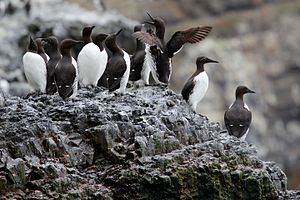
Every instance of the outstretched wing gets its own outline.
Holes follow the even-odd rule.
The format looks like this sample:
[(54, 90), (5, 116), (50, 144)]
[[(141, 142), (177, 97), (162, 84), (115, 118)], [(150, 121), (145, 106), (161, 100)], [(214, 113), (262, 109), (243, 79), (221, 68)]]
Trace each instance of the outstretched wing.
[(167, 46), (168, 55), (171, 59), (175, 53), (176, 54), (181, 48), (182, 48), (185, 43), (196, 43), (206, 38), (206, 37), (210, 32), (212, 28), (213, 27), (208, 26), (205, 26), (201, 27), (195, 27), (182, 31), (178, 31), (173, 34), (172, 38), (168, 41)]
[(140, 31), (136, 32), (135, 32), (131, 35), (136, 38), (142, 42), (151, 46), (157, 46), (161, 49), (163, 49), (163, 46), (161, 42), (157, 36), (153, 34), (147, 32)]

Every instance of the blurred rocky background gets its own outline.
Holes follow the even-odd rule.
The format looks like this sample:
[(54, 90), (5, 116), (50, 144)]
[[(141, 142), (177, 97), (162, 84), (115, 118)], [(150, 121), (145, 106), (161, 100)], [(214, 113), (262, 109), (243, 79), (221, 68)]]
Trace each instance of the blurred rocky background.
[(0, 0), (0, 86), (5, 95), (13, 95), (22, 96), (29, 92), (29, 88), (23, 73), (21, 61), (29, 34), (38, 37), (45, 37), (53, 34), (62, 39), (68, 36), (79, 40), (82, 27), (88, 24), (93, 24), (97, 26), (96, 32), (104, 32), (109, 33), (121, 28), (125, 29), (119, 41), (127, 51), (132, 52), (134, 48), (134, 40), (130, 37), (134, 25), (147, 19), (144, 11), (149, 11), (152, 15), (162, 17), (167, 23), (166, 38), (170, 38), (173, 33), (178, 30), (183, 30), (192, 26), (211, 25), (213, 30), (207, 39), (197, 45), (187, 45), (173, 58), (173, 71), (170, 88), (179, 93), (188, 77), (194, 72), (196, 57), (202, 55), (218, 60), (220, 64), (205, 66), (211, 82), (208, 91), (198, 108), (199, 113), (207, 116), (210, 120), (223, 122), (223, 115), (224, 111), (234, 99), (234, 93), (237, 85), (245, 85), (256, 91), (256, 95), (246, 96), (246, 102), (253, 112), (253, 122), (247, 140), (258, 147), (260, 157), (265, 160), (271, 160), (277, 162), (287, 174), (290, 189), (300, 189), (300, 56), (300, 29), (299, 25), (300, 17), (300, 0), (230, 0), (226, 1), (218, 0), (205, 1), (201, 0), (149, 0), (128, 0), (124, 1), (110, 0), (9, 0)]

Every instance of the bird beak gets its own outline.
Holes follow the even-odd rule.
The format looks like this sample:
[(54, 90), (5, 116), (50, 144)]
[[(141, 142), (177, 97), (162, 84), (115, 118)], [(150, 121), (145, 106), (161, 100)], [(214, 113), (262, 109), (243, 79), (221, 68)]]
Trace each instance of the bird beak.
[(85, 42), (81, 41), (75, 41), (76, 44), (83, 44)]
[(249, 89), (247, 92), (248, 93), (254, 93), (256, 92)]
[(95, 28), (95, 26), (91, 26), (91, 28), (90, 26), (91, 30)]
[(220, 62), (210, 59), (209, 60), (208, 58), (207, 63), (218, 63)]
[(148, 16), (149, 16), (152, 21), (156, 20), (151, 16), (149, 12), (146, 12)]
[(122, 29), (119, 30), (119, 31), (115, 33), (116, 36), (120, 34), (122, 31)]

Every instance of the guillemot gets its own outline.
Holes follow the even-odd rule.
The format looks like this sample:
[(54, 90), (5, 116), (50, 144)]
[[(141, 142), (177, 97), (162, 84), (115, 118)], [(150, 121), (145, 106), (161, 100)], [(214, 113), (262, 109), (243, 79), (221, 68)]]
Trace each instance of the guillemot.
[(106, 47), (112, 52), (112, 56), (109, 59), (107, 63), (106, 70), (100, 80), (99, 79), (100, 86), (104, 86), (108, 88), (110, 92), (113, 91), (119, 92), (121, 93), (125, 92), (126, 87), (129, 79), (130, 69), (130, 58), (127, 52), (123, 50), (117, 45), (116, 40), (117, 36), (119, 35), (122, 30), (121, 28), (119, 31), (110, 35), (106, 38), (105, 43)]
[(62, 57), (59, 51), (59, 43), (56, 37), (54, 36), (49, 36), (51, 37), (41, 39), (45, 42), (46, 42), (46, 46), (49, 46), (48, 50), (48, 54), (50, 58), (48, 62), (47, 63), (47, 80), (46, 93), (49, 94), (54, 94), (57, 90), (54, 77), (55, 68), (57, 64), (61, 58)]
[(230, 106), (228, 110), (225, 111), (224, 118), (225, 125), (230, 135), (233, 135), (237, 137), (242, 141), (244, 141), (248, 133), (250, 124), (251, 124), (252, 116), (251, 111), (250, 111), (248, 106), (244, 103), (243, 98), (244, 94), (249, 93), (256, 93), (245, 86), (238, 86), (235, 93), (236, 99)]
[(147, 13), (152, 21), (146, 21), (145, 23), (154, 25), (156, 30), (154, 34), (146, 32), (140, 31), (131, 34), (136, 38), (145, 43), (149, 45), (149, 48), (146, 48), (146, 63), (151, 70), (152, 75), (156, 83), (167, 85), (169, 81), (172, 70), (171, 61), (174, 55), (180, 51), (185, 43), (195, 43), (199, 42), (204, 39), (208, 35), (212, 28), (211, 26), (196, 27), (190, 28), (186, 30), (182, 31), (178, 31), (174, 33), (170, 40), (166, 43), (164, 38), (165, 32), (165, 23), (163, 19), (159, 18), (154, 18), (148, 13)]
[(66, 39), (61, 42), (60, 47), (60, 51), (62, 55), (62, 57), (56, 65), (54, 75), (57, 88), (59, 95), (60, 96), (64, 99), (68, 98), (69, 97), (71, 98), (76, 96), (78, 89), (78, 73), (77, 64), (72, 61), (71, 51), (71, 48), (78, 44), (82, 43), (82, 41), (78, 41), (70, 39)]
[(197, 104), (201, 101), (205, 94), (208, 88), (209, 82), (209, 80), (207, 74), (204, 69), (204, 64), (209, 63), (218, 63), (217, 61), (209, 59), (209, 58), (203, 56), (197, 58), (196, 63), (197, 69), (195, 73), (191, 76), (185, 84), (183, 89), (181, 93), (184, 99), (191, 105), (192, 109), (196, 112)]
[(79, 72), (79, 81), (85, 86), (89, 85), (93, 85), (96, 86), (98, 81), (102, 75), (105, 70), (107, 62), (108, 56), (105, 49), (100, 50), (100, 48), (92, 41), (91, 34), (95, 26), (90, 26), (92, 27), (85, 27), (82, 32), (82, 37), (84, 44), (84, 46), (78, 55), (77, 62), (78, 60)]
[(31, 36), (29, 38), (30, 42), (29, 43), (27, 52), (23, 55), (23, 60), (24, 72), (27, 80), (29, 84), (35, 92), (40, 92), (44, 93), (46, 89), (47, 79), (47, 73), (46, 64), (43, 58), (37, 53), (38, 49), (36, 42), (33, 40)]

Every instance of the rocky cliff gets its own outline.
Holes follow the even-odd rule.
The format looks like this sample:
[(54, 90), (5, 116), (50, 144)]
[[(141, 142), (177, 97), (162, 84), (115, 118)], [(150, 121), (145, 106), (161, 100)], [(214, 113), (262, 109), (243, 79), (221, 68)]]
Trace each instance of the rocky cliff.
[(0, 192), (3, 199), (164, 199), (296, 199), (296, 192), (287, 192), (287, 179), (284, 173), (275, 163), (262, 161), (257, 156), (255, 147), (247, 142), (242, 142), (231, 136), (217, 123), (209, 121), (206, 117), (194, 113), (181, 97), (167, 88), (156, 86), (150, 86), (142, 88), (131, 89), (124, 95), (109, 93), (101, 88), (82, 88), (76, 98), (64, 101), (57, 95), (51, 96), (45, 95), (31, 96), (26, 99), (15, 97), (6, 97), (4, 105), (0, 109)]

